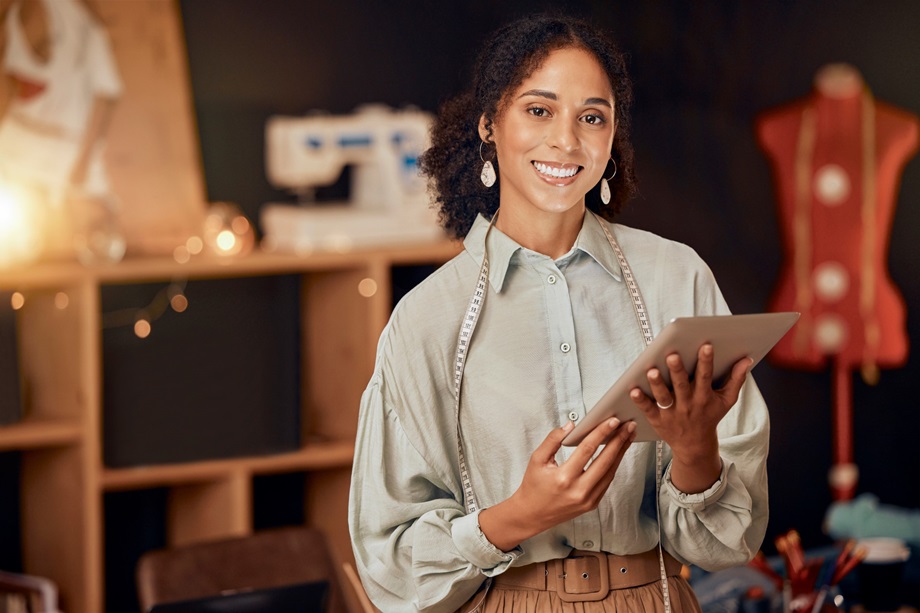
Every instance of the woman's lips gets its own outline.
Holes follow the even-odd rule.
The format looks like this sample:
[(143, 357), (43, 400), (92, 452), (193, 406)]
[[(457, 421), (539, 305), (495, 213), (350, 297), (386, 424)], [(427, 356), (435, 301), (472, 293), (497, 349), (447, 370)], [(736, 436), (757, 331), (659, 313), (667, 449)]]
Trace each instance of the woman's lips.
[(538, 176), (545, 181), (555, 186), (565, 186), (574, 182), (582, 168), (581, 166), (574, 164), (561, 164), (538, 161), (533, 161), (532, 164)]

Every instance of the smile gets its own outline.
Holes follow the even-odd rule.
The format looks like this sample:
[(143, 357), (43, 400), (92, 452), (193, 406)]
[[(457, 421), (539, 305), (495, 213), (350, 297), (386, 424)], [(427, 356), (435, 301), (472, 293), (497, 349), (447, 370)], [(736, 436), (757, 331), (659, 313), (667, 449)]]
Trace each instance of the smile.
[(581, 170), (580, 166), (571, 164), (557, 165), (552, 165), (541, 162), (535, 161), (532, 164), (541, 176), (548, 178), (565, 179), (573, 177)]

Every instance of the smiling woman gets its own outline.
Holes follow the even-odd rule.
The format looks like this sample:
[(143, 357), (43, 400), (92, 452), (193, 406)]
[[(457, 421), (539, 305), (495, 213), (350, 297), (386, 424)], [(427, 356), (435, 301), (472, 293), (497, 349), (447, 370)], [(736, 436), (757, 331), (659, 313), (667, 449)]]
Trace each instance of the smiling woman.
[(700, 611), (692, 590), (680, 573), (681, 562), (712, 570), (748, 562), (760, 547), (767, 523), (766, 458), (769, 435), (767, 410), (743, 359), (723, 387), (711, 385), (712, 346), (700, 347), (696, 377), (690, 378), (679, 359), (668, 362), (673, 387), (665, 386), (657, 369), (648, 372), (652, 395), (631, 395), (663, 441), (635, 443), (635, 424), (613, 418), (596, 427), (577, 447), (561, 447), (562, 440), (668, 321), (677, 316), (728, 314), (728, 308), (706, 264), (688, 247), (612, 221), (636, 189), (628, 127), (630, 85), (620, 53), (591, 25), (569, 18), (534, 16), (501, 28), (483, 47), (469, 91), (444, 105), (433, 129), (433, 144), (420, 161), (434, 188), (444, 226), (464, 241), (465, 250), (400, 301), (380, 339), (375, 370), (362, 400), (349, 510), (350, 529), (359, 573), (371, 600), (383, 611), (594, 612), (615, 610)]
[(582, 225), (585, 194), (599, 183), (609, 160), (615, 131), (613, 91), (608, 77), (594, 55), (582, 49), (573, 47), (556, 50), (503, 101), (497, 119), (490, 125), (485, 116), (480, 119), (479, 133), (484, 142), (494, 144), (497, 156), (501, 163), (500, 199), (502, 214), (496, 222), (496, 227), (517, 238), (522, 246), (557, 258), (569, 250)]

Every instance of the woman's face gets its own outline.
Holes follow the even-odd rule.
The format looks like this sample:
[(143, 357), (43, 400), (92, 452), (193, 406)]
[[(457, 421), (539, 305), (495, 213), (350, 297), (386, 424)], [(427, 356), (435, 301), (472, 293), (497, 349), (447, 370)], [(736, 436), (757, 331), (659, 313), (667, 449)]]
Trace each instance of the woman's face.
[[(581, 48), (571, 47), (552, 51), (539, 68), (523, 81), (519, 87), (503, 99), (493, 126), (493, 137), (499, 163), (500, 206), (504, 209), (514, 207), (533, 214), (564, 213), (583, 214), (585, 194), (602, 179), (609, 159), (615, 130), (614, 97), (608, 77), (595, 56)], [(480, 133), (484, 140), (488, 135), (481, 120)]]

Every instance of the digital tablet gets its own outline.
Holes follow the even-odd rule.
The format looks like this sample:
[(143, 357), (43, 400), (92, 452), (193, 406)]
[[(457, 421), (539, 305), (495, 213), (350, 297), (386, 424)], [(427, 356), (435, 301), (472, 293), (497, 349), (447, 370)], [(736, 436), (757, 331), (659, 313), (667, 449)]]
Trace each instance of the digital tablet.
[(713, 378), (714, 384), (730, 374), (732, 366), (745, 357), (753, 358), (755, 367), (775, 344), (786, 334), (799, 318), (799, 313), (792, 312), (735, 315), (684, 317), (672, 319), (658, 335), (567, 436), (562, 444), (566, 446), (575, 446), (591, 431), (606, 419), (617, 416), (621, 421), (634, 420), (637, 424), (636, 441), (653, 441), (660, 438), (629, 397), (630, 391), (637, 386), (650, 396), (647, 371), (656, 366), (669, 386), (670, 375), (664, 358), (673, 353), (679, 354), (687, 371), (692, 374), (696, 365), (699, 347), (706, 342), (713, 344)]

